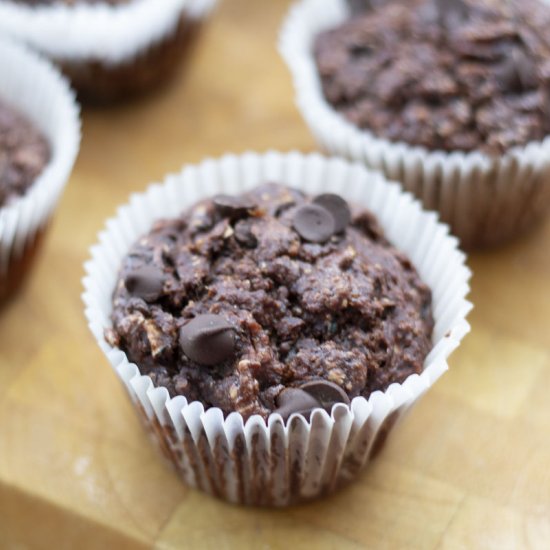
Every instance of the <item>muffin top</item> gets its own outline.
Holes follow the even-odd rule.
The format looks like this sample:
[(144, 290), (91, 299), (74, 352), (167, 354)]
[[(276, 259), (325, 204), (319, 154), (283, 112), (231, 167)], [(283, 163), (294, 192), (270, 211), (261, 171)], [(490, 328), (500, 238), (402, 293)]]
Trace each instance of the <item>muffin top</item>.
[(369, 10), (380, 6), (388, 0), (345, 0), (348, 6), (349, 10), (352, 15), (358, 14), (362, 14)]
[(538, 0), (416, 0), (401, 1), (389, 0), (318, 36), (315, 43), (315, 55), (325, 97), (332, 106), (355, 125), (373, 132), (376, 136), (436, 150), (482, 151), (490, 155), (498, 155), (516, 146), (543, 139), (550, 130), (550, 8)]
[(108, 343), (125, 351), (129, 359), (157, 385), (166, 387), (171, 396), (181, 395), (221, 409), (225, 414), (235, 411), (247, 418), (255, 413), (265, 417), (275, 411), (287, 418), (293, 411), (307, 415), (315, 407), (331, 408), (332, 404), (386, 389), (393, 382), (402, 382), (412, 373), (420, 373), (431, 346), (432, 327), (431, 294), (407, 258), (388, 243), (373, 215), (363, 210), (350, 211), (346, 202), (337, 195), (326, 194), (311, 198), (294, 189), (275, 184), (266, 184), (238, 197), (221, 195), (198, 203), (175, 219), (158, 221), (149, 233), (134, 244), (123, 261), (113, 298), (112, 327), (105, 330)]
[(25, 194), (49, 161), (50, 155), (49, 146), (46, 140), (34, 126), (23, 116), (0, 100), (0, 207), (9, 205), (18, 198)]

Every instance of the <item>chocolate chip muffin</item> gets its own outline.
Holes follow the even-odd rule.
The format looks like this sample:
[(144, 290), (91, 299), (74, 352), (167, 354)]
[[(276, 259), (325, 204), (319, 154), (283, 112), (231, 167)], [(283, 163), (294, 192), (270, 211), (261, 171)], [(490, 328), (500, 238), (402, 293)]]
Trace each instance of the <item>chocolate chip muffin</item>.
[(387, 242), (374, 216), (366, 211), (353, 211), (341, 197), (329, 193), (311, 198), (296, 190), (277, 184), (265, 184), (241, 196), (218, 196), (199, 203), (175, 219), (158, 221), (148, 234), (135, 243), (123, 261), (113, 298), (112, 327), (105, 330), (108, 343), (125, 351), (132, 362), (158, 386), (166, 386), (171, 396), (182, 395), (211, 407), (218, 407), (226, 414), (235, 411), (247, 418), (255, 414), (265, 417), (277, 411), (285, 418), (296, 411), (307, 416), (315, 407), (329, 408), (335, 403), (369, 395), (422, 370), (424, 360), (431, 347), (432, 327), (431, 294), (407, 258)]
[(425, 147), (429, 150), (460, 151), (478, 151), (495, 156), (533, 141), (540, 141), (550, 133), (550, 7), (539, 0), (409, 0), (405, 2), (389, 0), (385, 2), (362, 2), (371, 6), (338, 27), (320, 34), (315, 42), (315, 55), (325, 97), (335, 109), (351, 122), (379, 137)]
[(189, 55), (203, 21), (216, 0), (173, 0), (160, 2), (156, 0), (0, 0), (0, 35), (7, 35), (40, 51), (56, 63), (70, 80), (82, 103), (106, 104), (126, 100), (160, 88), (177, 74), (182, 63)]
[(79, 149), (80, 137), (79, 108), (67, 83), (52, 65), (15, 41), (2, 39), (0, 30), (0, 307), (16, 297), (17, 293), (29, 276), (49, 225), (69, 177)]
[(48, 163), (50, 156), (49, 146), (46, 140), (36, 128), (21, 114), (0, 100), (0, 207), (8, 206), (20, 197), (24, 195)]

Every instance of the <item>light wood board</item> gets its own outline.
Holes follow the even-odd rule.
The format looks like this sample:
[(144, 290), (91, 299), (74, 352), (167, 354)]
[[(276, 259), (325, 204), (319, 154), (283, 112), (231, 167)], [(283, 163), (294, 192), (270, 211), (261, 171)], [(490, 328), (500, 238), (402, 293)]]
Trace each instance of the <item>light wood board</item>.
[(451, 369), (394, 433), (383, 453), (352, 487), (317, 503), (284, 511), (234, 508), (183, 486), (145, 436), (122, 388), (87, 330), (80, 298), (82, 265), (102, 223), (129, 195), (186, 163), (232, 151), (279, 149), (315, 150), (315, 145), (294, 106), (290, 78), (275, 48), (279, 25), (290, 3), (285, 0), (225, 0), (205, 29), (189, 63), (169, 88), (146, 100), (107, 110), (85, 110), (82, 151), (32, 279), (17, 300), (0, 313), (0, 548), (38, 548), (274, 548), (446, 548), (550, 548), (550, 324), (550, 223), (543, 224), (535, 232), (497, 251), (473, 255), (473, 331), (452, 358)]

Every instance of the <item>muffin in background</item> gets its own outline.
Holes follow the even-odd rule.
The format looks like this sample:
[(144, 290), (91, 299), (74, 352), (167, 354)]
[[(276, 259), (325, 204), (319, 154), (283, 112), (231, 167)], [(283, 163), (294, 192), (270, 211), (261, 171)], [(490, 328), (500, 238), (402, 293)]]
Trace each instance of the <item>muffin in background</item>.
[(45, 138), (37, 128), (13, 107), (7, 104), (0, 98), (0, 208), (12, 204), (21, 198), (28, 190), (44, 169), (50, 158), (50, 147)]
[(81, 100), (90, 103), (110, 103), (143, 94), (160, 86), (172, 77), (191, 48), (202, 22), (214, 5), (215, 0), (66, 0), (58, 2), (47, 0), (0, 0), (0, 33), (9, 35), (28, 44), (46, 55), (60, 66), (71, 82)]
[[(455, 238), (448, 236), (448, 228), (380, 174), (339, 159), (325, 159), (318, 155), (248, 153), (241, 156), (228, 156), (188, 168), (132, 198), (107, 225), (87, 262), (83, 297), (90, 329), (129, 393), (145, 426), (186, 483), (233, 503), (284, 507), (328, 494), (353, 479), (379, 450), (397, 422), (447, 368), (447, 358), (470, 328), (465, 318), (471, 307), (467, 299), (469, 273)], [(173, 241), (182, 243), (181, 230), (187, 223), (190, 232), (211, 226), (211, 197), (226, 214), (191, 245), (216, 253), (220, 240), (208, 231), (219, 232), (230, 248), (259, 246), (263, 252), (282, 253), (279, 260), (260, 262), (260, 267), (274, 273), (283, 268), (285, 252), (270, 245), (277, 228), (289, 237), (285, 242), (293, 251), (300, 240), (302, 252), (325, 255), (328, 249), (356, 237), (360, 231), (335, 222), (342, 219), (342, 201), (324, 203), (326, 195), (339, 194), (358, 211), (371, 210), (394, 250), (375, 229), (370, 238), (386, 251), (388, 261), (401, 263), (410, 283), (394, 283), (406, 293), (416, 287), (422, 304), (432, 292), (433, 332), (429, 312), (421, 306), (416, 315), (428, 319), (424, 333), (426, 345), (417, 357), (417, 365), (363, 395), (339, 377), (299, 376), (284, 389), (299, 391), (283, 398), (283, 390), (275, 383), (272, 404), (266, 388), (263, 409), (254, 406), (254, 382), (245, 376), (235, 388), (226, 387), (230, 406), (208, 397), (217, 391), (214, 384), (205, 384), (201, 395), (196, 391), (201, 382), (190, 380), (196, 368), (215, 369), (220, 360), (229, 374), (234, 365), (227, 354), (245, 352), (251, 361), (238, 361), (238, 369), (255, 368), (257, 348), (246, 348), (246, 332), (232, 334), (242, 321), (260, 337), (273, 319), (260, 319), (264, 294), (252, 286), (264, 279), (251, 277), (251, 293), (240, 294), (260, 320), (252, 319), (242, 307), (229, 308), (236, 295), (231, 289), (231, 278), (222, 276), (207, 293), (208, 303), (202, 302), (191, 284), (202, 263), (195, 257), (171, 257)], [(301, 204), (279, 210), (280, 224), (259, 232), (248, 227), (246, 211), (261, 224), (271, 219), (255, 211), (242, 195), (262, 182), (278, 182), (298, 191), (271, 185), (260, 192), (290, 197)], [(181, 376), (169, 377), (163, 370), (178, 346), (194, 364), (183, 358)], [(185, 307), (192, 308), (193, 320), (175, 326), (165, 313), (180, 311)], [(318, 361), (319, 371), (329, 371), (339, 361), (328, 353)], [(188, 290), (187, 304), (170, 305), (181, 295), (181, 287)], [(254, 268), (245, 252), (237, 269)], [(198, 201), (191, 217), (176, 218)], [(362, 229), (378, 227), (368, 214)], [(347, 345), (350, 359), (356, 350), (351, 336)], [(315, 292), (315, 268), (311, 269), (310, 291)], [(279, 366), (290, 370), (292, 358), (288, 356)], [(345, 270), (353, 254), (344, 257), (340, 268)], [(178, 333), (174, 346), (163, 337)], [(168, 271), (158, 279), (160, 260)], [(402, 333), (417, 333), (412, 323)], [(320, 331), (326, 315), (319, 310)], [(328, 239), (325, 246), (310, 239)], [(179, 278), (166, 276), (174, 268)], [(142, 373), (131, 358), (141, 361)], [(284, 340), (285, 327), (276, 328)], [(298, 323), (287, 320), (289, 331)], [(216, 305), (216, 293), (225, 295)], [(414, 277), (415, 271), (428, 289)], [(303, 219), (302, 206), (309, 213)], [(269, 354), (269, 344), (261, 352)], [(309, 320), (315, 325), (313, 311)]]
[(386, 1), (350, 18), (347, 1), (331, 0), (322, 4), (316, 0), (301, 0), (291, 12), (281, 34), (280, 49), (293, 75), (299, 108), (320, 143), (330, 151), (359, 160), (397, 180), (419, 197), (427, 208), (438, 210), (467, 249), (502, 243), (530, 227), (546, 213), (550, 204), (550, 116), (548, 56), (550, 41), (545, 30), (550, 22), (550, 7), (539, 0), (500, 2), (485, 0), (481, 2), (432, 0)]
[(0, 303), (4, 303), (13, 296), (28, 274), (54, 210), (67, 182), (79, 149), (80, 137), (79, 110), (73, 94), (66, 81), (50, 63), (23, 47), (10, 41), (0, 40), (0, 64), (2, 71), (0, 82)]

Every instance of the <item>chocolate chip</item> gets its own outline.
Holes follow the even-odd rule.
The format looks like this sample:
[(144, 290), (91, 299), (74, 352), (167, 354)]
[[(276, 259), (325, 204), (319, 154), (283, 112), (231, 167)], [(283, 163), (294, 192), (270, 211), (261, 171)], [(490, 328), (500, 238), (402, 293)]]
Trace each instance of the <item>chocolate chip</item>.
[(515, 64), (511, 57), (507, 59), (500, 65), (496, 68), (495, 75), (500, 88), (506, 91), (518, 91), (521, 87), (521, 83), (518, 76)]
[(219, 315), (209, 314), (204, 314), (196, 317), (183, 326), (180, 330), (180, 344), (181, 348), (187, 357), (201, 365), (212, 366), (223, 362), (231, 357), (234, 353), (235, 345), (234, 328), (226, 319)]
[(340, 232), (344, 230), (351, 221), (351, 211), (346, 201), (338, 195), (330, 193), (318, 195), (313, 201), (314, 203), (320, 205), (331, 213), (334, 219), (335, 225), (335, 232)]
[(294, 214), (293, 223), (293, 227), (303, 239), (312, 242), (321, 243), (327, 241), (335, 232), (335, 221), (333, 216), (328, 210), (317, 204), (307, 204), (299, 207)]
[(238, 243), (244, 247), (251, 249), (257, 247), (257, 239), (252, 232), (251, 227), (251, 220), (245, 219), (237, 222), (234, 228), (234, 236)]
[(198, 231), (198, 232), (210, 230), (215, 225), (214, 208), (210, 205), (202, 204), (193, 209), (187, 219), (188, 226), (193, 232)]
[(250, 200), (245, 197), (221, 194), (214, 197), (213, 203), (222, 215), (234, 218), (243, 217), (257, 206)]
[(496, 75), (499, 84), (503, 90), (510, 92), (517, 93), (530, 90), (536, 88), (538, 83), (536, 66), (524, 51), (519, 48), (514, 48), (508, 58), (497, 68)]
[(525, 91), (530, 90), (536, 88), (538, 84), (537, 71), (535, 64), (524, 54), (523, 59), (519, 62), (518, 67), (518, 71), (520, 80)]
[(300, 414), (308, 418), (313, 410), (320, 407), (319, 402), (312, 396), (308, 393), (300, 389), (294, 388), (285, 388), (279, 395), (277, 402), (278, 408), (273, 412), (280, 414), (285, 421), (294, 413)]
[(153, 265), (145, 265), (136, 269), (127, 275), (124, 282), (126, 288), (130, 294), (139, 297), (148, 302), (154, 301), (161, 296), (165, 281), (165, 276), (161, 269)]
[(308, 382), (300, 386), (301, 390), (307, 393), (317, 400), (323, 408), (330, 410), (333, 404), (338, 403), (350, 404), (350, 399), (343, 389), (339, 386), (326, 380), (316, 380), (314, 381)]

